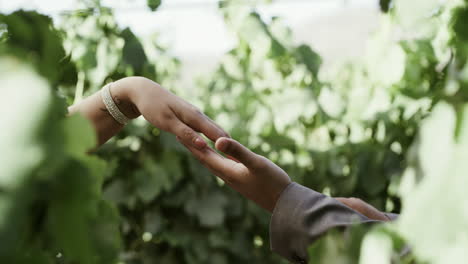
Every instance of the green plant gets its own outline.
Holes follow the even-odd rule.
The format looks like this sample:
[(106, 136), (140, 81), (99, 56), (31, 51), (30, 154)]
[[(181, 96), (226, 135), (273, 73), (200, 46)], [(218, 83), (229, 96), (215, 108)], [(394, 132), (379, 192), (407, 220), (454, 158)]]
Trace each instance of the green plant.
[[(386, 211), (403, 212), (396, 224), (371, 229), (370, 234), (362, 230), (332, 234), (311, 247), (312, 259), (319, 263), (377, 263), (391, 259), (396, 263), (451, 263), (460, 259), (466, 246), (466, 204), (462, 189), (466, 184), (466, 123), (468, 34), (465, 26), (468, 21), (467, 1), (382, 1), (382, 25), (373, 37), (367, 54), (362, 61), (347, 64), (329, 76), (320, 72), (321, 58), (309, 46), (293, 44), (291, 33), (279, 18), (265, 19), (252, 10), (255, 1), (230, 0), (220, 2), (220, 10), (228, 26), (237, 35), (237, 45), (225, 55), (214, 73), (203, 78), (197, 85), (200, 96), (193, 101), (241, 142), (283, 167), (293, 179), (316, 190), (335, 196), (357, 196)], [(20, 11), (0, 16), (0, 87), (7, 102), (0, 105), (2, 114), (0, 186), (0, 263), (284, 263), (270, 252), (268, 242), (269, 215), (225, 186), (207, 171), (182, 148), (172, 136), (150, 126), (142, 119), (136, 120), (94, 154), (85, 154), (95, 143), (92, 129), (85, 119), (77, 116), (66, 117), (66, 106), (94, 92), (107, 82), (131, 75), (141, 75), (155, 80), (182, 96), (187, 92), (177, 86), (179, 61), (171, 56), (160, 42), (157, 34), (143, 39), (117, 25), (111, 9), (103, 6), (97, 1), (86, 1), (81, 8), (66, 15), (60, 25), (53, 25), (50, 18), (31, 11)], [(406, 244), (413, 246), (412, 254), (399, 254)], [(401, 40), (394, 41), (395, 30), (409, 35)], [(157, 8), (159, 1), (148, 1), (150, 8)]]

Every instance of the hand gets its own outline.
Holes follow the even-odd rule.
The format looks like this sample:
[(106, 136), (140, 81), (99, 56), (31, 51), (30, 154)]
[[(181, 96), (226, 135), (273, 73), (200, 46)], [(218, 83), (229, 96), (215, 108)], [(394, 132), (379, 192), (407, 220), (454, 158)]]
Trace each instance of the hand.
[(208, 145), (198, 133), (200, 132), (210, 139), (214, 141), (221, 137), (228, 137), (228, 134), (194, 106), (181, 99), (151, 80), (141, 77), (128, 77), (117, 82), (115, 86), (131, 87), (128, 90), (128, 97), (135, 106), (138, 112), (142, 114), (146, 120), (158, 128), (173, 133), (186, 144), (199, 149), (205, 148)]
[(196, 158), (214, 174), (221, 178), (231, 187), (243, 195), (268, 211), (272, 212), (281, 193), (291, 181), (288, 175), (279, 167), (269, 160), (264, 157), (254, 153), (233, 139), (222, 137), (216, 141), (215, 147), (220, 151), (232, 157), (228, 159), (220, 155), (215, 151), (209, 147), (202, 149), (197, 149), (181, 141)]
[(390, 221), (390, 220), (386, 215), (375, 208), (369, 204), (368, 204), (360, 199), (356, 198), (343, 198), (339, 197), (341, 198), (334, 198), (337, 200), (356, 211), (369, 218), (370, 219), (382, 221)]

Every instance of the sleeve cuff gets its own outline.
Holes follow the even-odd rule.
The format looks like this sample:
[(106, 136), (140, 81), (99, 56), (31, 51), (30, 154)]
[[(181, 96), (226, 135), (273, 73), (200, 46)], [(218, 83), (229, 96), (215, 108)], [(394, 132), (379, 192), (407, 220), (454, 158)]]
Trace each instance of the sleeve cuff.
[(392, 221), (394, 221), (398, 219), (399, 215), (399, 214), (390, 213), (386, 213), (384, 212), (385, 215)]
[(331, 228), (351, 225), (357, 222), (373, 222), (364, 216), (330, 197), (293, 182), (291, 182), (281, 194), (274, 208), (270, 224), (270, 243), (272, 251), (295, 263), (307, 263), (307, 248), (318, 238)]
[(301, 201), (301, 186), (295, 182), (291, 182), (283, 191), (277, 201), (271, 217), (270, 228), (270, 242), (271, 250), (276, 253), (295, 263), (299, 263), (303, 258), (297, 254), (290, 254), (290, 248), (297, 248), (297, 245), (293, 245), (286, 247), (284, 246), (290, 243), (295, 243), (291, 238), (292, 234), (301, 231), (294, 228), (299, 226), (298, 221), (300, 220), (297, 216)]

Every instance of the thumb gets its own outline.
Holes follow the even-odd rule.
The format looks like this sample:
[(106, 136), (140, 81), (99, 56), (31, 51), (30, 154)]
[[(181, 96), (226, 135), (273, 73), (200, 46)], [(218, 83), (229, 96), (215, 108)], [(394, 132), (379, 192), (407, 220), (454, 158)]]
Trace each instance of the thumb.
[(222, 137), (216, 141), (215, 146), (216, 149), (228, 155), (237, 160), (248, 168), (254, 169), (259, 162), (259, 156), (235, 140), (230, 138)]

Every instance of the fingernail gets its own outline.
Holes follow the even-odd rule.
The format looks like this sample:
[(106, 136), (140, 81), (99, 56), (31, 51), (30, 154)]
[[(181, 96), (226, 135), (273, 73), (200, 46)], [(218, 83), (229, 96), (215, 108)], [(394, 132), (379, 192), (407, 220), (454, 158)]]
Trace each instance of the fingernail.
[[(215, 146), (218, 150), (222, 152), (226, 152), (227, 146), (228, 144), (229, 146), (229, 142), (225, 140), (226, 138), (224, 137), (222, 138), (220, 138), (216, 141)], [(223, 142), (224, 140), (224, 144)]]
[(204, 149), (202, 148), (206, 147), (206, 142), (200, 138), (196, 138), (194, 142), (195, 146), (199, 148), (200, 149)]

